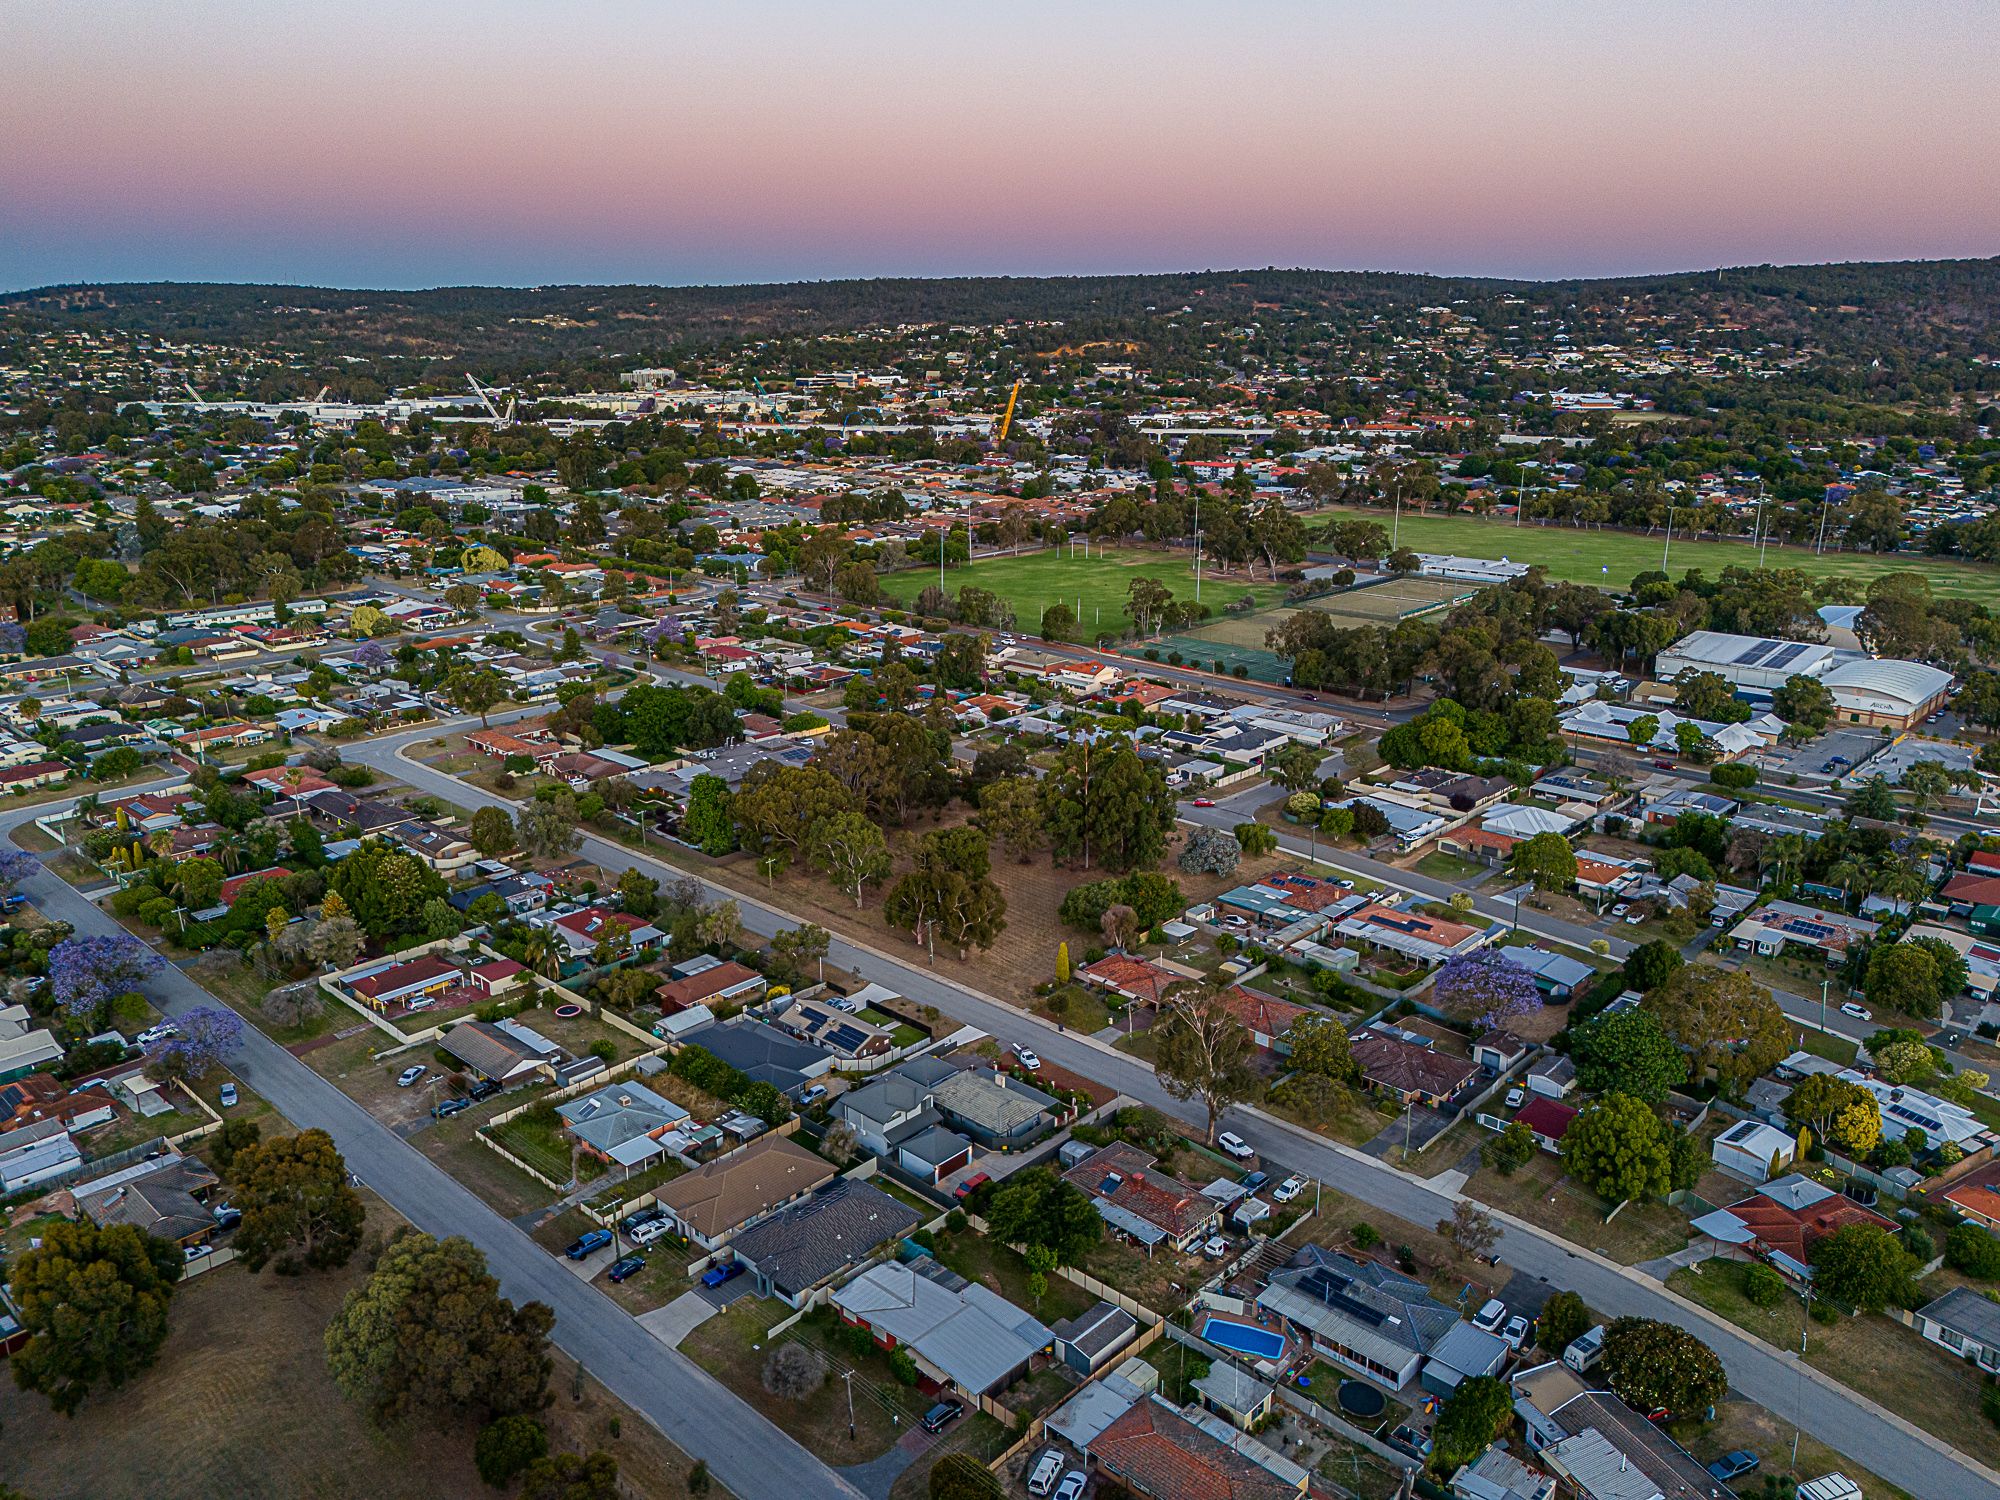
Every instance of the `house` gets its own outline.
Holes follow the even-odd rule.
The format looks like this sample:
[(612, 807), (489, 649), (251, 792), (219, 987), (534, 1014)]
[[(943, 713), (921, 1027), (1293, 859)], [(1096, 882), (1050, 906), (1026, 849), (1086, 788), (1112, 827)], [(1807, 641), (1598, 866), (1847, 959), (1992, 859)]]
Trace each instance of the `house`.
[(598, 963), (600, 947), (613, 956), (610, 962), (624, 962), (644, 958), (660, 948), (666, 940), (666, 934), (637, 916), (601, 906), (594, 906), (555, 918), (550, 925), (565, 946), (568, 963), (574, 965)]
[(1512, 1454), (1498, 1447), (1490, 1447), (1472, 1463), (1459, 1469), (1450, 1482), (1453, 1500), (1554, 1500), (1557, 1482), (1553, 1477), (1531, 1467)]
[(1526, 1370), (1514, 1376), (1515, 1409), (1526, 1431), (1528, 1448), (1562, 1483), (1559, 1492), (1583, 1500), (1713, 1500), (1721, 1486), (1663, 1429), (1607, 1391), (1588, 1389), (1584, 1379), (1558, 1360)]
[(1527, 1053), (1530, 1044), (1503, 1028), (1491, 1028), (1474, 1042), (1472, 1053), (1474, 1062), (1487, 1072), (1496, 1076), (1507, 1072)]
[(925, 1255), (906, 1264), (893, 1261), (875, 1265), (832, 1293), (831, 1301), (845, 1323), (868, 1330), (881, 1348), (906, 1350), (923, 1374), (974, 1399), (1005, 1388), (1026, 1370), (1031, 1360), (1054, 1343), (1053, 1331), (982, 1284), (967, 1282)]
[(348, 979), (347, 986), (362, 1001), (380, 1012), (425, 996), (440, 994), (462, 983), (462, 970), (434, 954), (409, 961), (390, 964)]
[(1075, 971), (1076, 978), (1088, 986), (1108, 991), (1132, 1003), (1157, 1004), (1162, 994), (1173, 985), (1195, 978), (1195, 974), (1122, 953), (1112, 953)]
[(690, 1120), (689, 1111), (638, 1082), (628, 1078), (557, 1105), (558, 1114), (571, 1137), (600, 1160), (630, 1169), (661, 1158), (669, 1151), (661, 1138)]
[[(1218, 1417), (1205, 1417), (1198, 1423), (1156, 1394), (1135, 1401), (1088, 1442), (1087, 1459), (1136, 1494), (1159, 1500), (1295, 1500), (1309, 1492), (1310, 1478), (1307, 1471)], [(1208, 1429), (1213, 1422), (1221, 1433)]]
[(0, 1191), (10, 1194), (81, 1171), (85, 1163), (81, 1151), (73, 1137), (59, 1126), (25, 1129), (0, 1137)]
[(840, 1096), (832, 1107), (833, 1116), (854, 1130), (859, 1144), (877, 1156), (893, 1157), (903, 1142), (943, 1122), (932, 1093), (937, 1085), (957, 1075), (958, 1069), (941, 1059), (915, 1058)]
[(1739, 1121), (1715, 1139), (1711, 1149), (1712, 1158), (1720, 1169), (1753, 1182), (1761, 1183), (1784, 1172), (1796, 1155), (1796, 1139), (1789, 1133), (1758, 1121)]
[(43, 1072), (0, 1083), (0, 1135), (13, 1136), (49, 1123), (73, 1134), (111, 1121), (116, 1116), (116, 1103), (105, 1085), (99, 1082), (73, 1087)]
[(1089, 1194), (1107, 1223), (1151, 1250), (1161, 1243), (1184, 1252), (1212, 1233), (1221, 1216), (1221, 1206), (1194, 1187), (1157, 1168), (1156, 1158), (1127, 1142), (1114, 1142), (1093, 1152), (1064, 1173), (1064, 1179)]
[(819, 1189), (837, 1175), (832, 1164), (781, 1135), (767, 1135), (747, 1146), (699, 1166), (660, 1189), (655, 1199), (685, 1236), (705, 1250), (716, 1250), (744, 1228), (780, 1207)]
[(33, 1073), (61, 1061), (66, 1050), (50, 1030), (33, 1026), (31, 1014), (25, 1006), (17, 1003), (0, 1007), (0, 1083), (6, 1083)]
[(850, 1272), (885, 1243), (899, 1239), (917, 1226), (923, 1215), (867, 1181), (838, 1178), (826, 1186), (742, 1231), (729, 1244), (729, 1252), (750, 1271), (759, 1295), (773, 1296), (797, 1309), (814, 1290)]
[(1435, 967), (1456, 954), (1478, 947), (1487, 935), (1484, 929), (1370, 901), (1340, 920), (1334, 931), (1366, 949), (1391, 951)]
[(893, 1032), (819, 1000), (801, 1000), (793, 998), (769, 1018), (773, 1023), (796, 1036), (843, 1058), (854, 1059), (885, 1055), (893, 1049)]
[(1746, 917), (1727, 933), (1728, 939), (1737, 949), (1752, 950), (1762, 956), (1775, 956), (1790, 945), (1821, 954), (1830, 963), (1841, 961), (1852, 946), (1872, 939), (1879, 930), (1878, 923), (1785, 900), (1773, 900), (1751, 917)]
[(1398, 1390), (1410, 1383), (1432, 1350), (1460, 1320), (1457, 1310), (1436, 1300), (1422, 1283), (1370, 1261), (1364, 1261), (1315, 1245), (1306, 1245), (1285, 1269), (1275, 1272), (1256, 1300), (1259, 1309), (1278, 1319), (1323, 1357)]
[(2000, 1375), (2000, 1306), (1970, 1287), (1956, 1286), (1916, 1312), (1916, 1327), (1922, 1336), (1959, 1357), (1970, 1360), (1989, 1375)]
[(197, 1158), (177, 1154), (157, 1158), (97, 1180), (89, 1190), (75, 1194), (79, 1211), (101, 1227), (127, 1223), (159, 1238), (184, 1245), (205, 1241), (216, 1229), (214, 1218), (202, 1199), (221, 1181), (215, 1172)]
[(1941, 1196), (1964, 1217), (1992, 1233), (2000, 1234), (2000, 1162), (1990, 1162), (1957, 1178)]
[(1525, 1076), (1525, 1082), (1530, 1092), (1554, 1099), (1566, 1098), (1576, 1087), (1576, 1071), (1573, 1059), (1565, 1054), (1548, 1053), (1531, 1063)]
[(1850, 1068), (1841, 1070), (1838, 1077), (1863, 1087), (1874, 1096), (1881, 1113), (1884, 1138), (1903, 1139), (1911, 1129), (1921, 1130), (1932, 1150), (1948, 1141), (1968, 1156), (1983, 1150), (1994, 1138), (1980, 1117), (1964, 1106), (1909, 1085), (1893, 1085), (1875, 1075)]
[(1237, 984), (1222, 995), (1223, 1006), (1249, 1031), (1253, 1044), (1260, 1049), (1289, 1051), (1289, 1046), (1280, 1048), (1279, 1043), (1295, 1022), (1314, 1013), (1307, 1007), (1280, 999)]
[(946, 1123), (981, 1146), (999, 1150), (1018, 1149), (1044, 1134), (1063, 1107), (1058, 1100), (1005, 1072), (975, 1067), (955, 1071), (932, 1086), (930, 1098)]
[(762, 995), (767, 983), (765, 976), (733, 960), (723, 961), (708, 955), (701, 955), (709, 961), (705, 965), (698, 959), (674, 967), (675, 976), (656, 991), (662, 1013), (672, 1015), (698, 1004), (713, 1002), (745, 1003)]
[(560, 1051), (543, 1039), (540, 1048), (526, 1038), (536, 1035), (511, 1022), (493, 1023), (477, 1020), (459, 1021), (444, 1033), (437, 1044), (482, 1080), (507, 1086), (536, 1078), (552, 1081)]
[(1559, 1152), (1562, 1139), (1580, 1112), (1576, 1108), (1538, 1094), (1529, 1099), (1517, 1112), (1513, 1119), (1528, 1129), (1540, 1148), (1551, 1153)]
[(0, 788), (8, 791), (33, 789), (61, 784), (71, 774), (71, 767), (63, 761), (43, 760), (27, 764), (0, 769)]
[(1444, 1104), (1480, 1072), (1479, 1066), (1468, 1058), (1458, 1058), (1437, 1052), (1428, 1038), (1416, 1038), (1413, 1034), (1376, 1023), (1350, 1038), (1350, 1052), (1366, 1084), (1392, 1097), (1399, 1103), (1414, 1101), (1434, 1106)]
[(389, 840), (438, 873), (449, 875), (476, 862), (479, 854), (468, 841), (452, 832), (427, 822), (413, 820), (394, 827), (386, 834)]
[(1597, 972), (1593, 967), (1579, 960), (1532, 944), (1507, 948), (1506, 956), (1531, 972), (1538, 990), (1553, 1003), (1567, 1002), (1575, 993), (1595, 980)]
[(1869, 1225), (1893, 1233), (1898, 1227), (1894, 1222), (1838, 1192), (1801, 1174), (1794, 1174), (1769, 1181), (1760, 1193), (1692, 1220), (1691, 1229), (1715, 1243), (1716, 1253), (1734, 1258), (1763, 1260), (1797, 1283), (1811, 1281), (1811, 1249), (1818, 1241), (1851, 1224)]
[(738, 1019), (723, 1023), (713, 1023), (689, 1032), (682, 1038), (685, 1044), (699, 1046), (758, 1082), (768, 1082), (789, 1096), (796, 1097), (812, 1079), (826, 1074), (832, 1066), (832, 1055), (826, 1050), (797, 1040), (773, 1027), (748, 1019)]
[(1108, 1302), (1102, 1302), (1053, 1327), (1057, 1358), (1078, 1375), (1086, 1379), (1096, 1374), (1137, 1335), (1139, 1324), (1132, 1314)]

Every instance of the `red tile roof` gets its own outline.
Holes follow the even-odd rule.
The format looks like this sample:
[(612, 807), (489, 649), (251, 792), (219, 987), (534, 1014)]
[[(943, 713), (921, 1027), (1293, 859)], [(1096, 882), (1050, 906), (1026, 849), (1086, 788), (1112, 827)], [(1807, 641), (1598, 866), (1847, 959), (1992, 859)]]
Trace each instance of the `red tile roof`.
[(1834, 1194), (1802, 1209), (1791, 1209), (1761, 1193), (1728, 1206), (1728, 1210), (1753, 1232), (1759, 1245), (1769, 1252), (1782, 1252), (1800, 1263), (1809, 1262), (1811, 1246), (1849, 1224), (1867, 1224), (1893, 1232), (1896, 1224), (1843, 1194)]
[(1102, 1467), (1128, 1481), (1139, 1492), (1156, 1500), (1297, 1500), (1300, 1491), (1200, 1429), (1160, 1401), (1149, 1397), (1134, 1404), (1089, 1444), (1090, 1454)]
[(1556, 1100), (1537, 1095), (1517, 1112), (1515, 1118), (1537, 1136), (1553, 1142), (1560, 1142), (1580, 1111)]

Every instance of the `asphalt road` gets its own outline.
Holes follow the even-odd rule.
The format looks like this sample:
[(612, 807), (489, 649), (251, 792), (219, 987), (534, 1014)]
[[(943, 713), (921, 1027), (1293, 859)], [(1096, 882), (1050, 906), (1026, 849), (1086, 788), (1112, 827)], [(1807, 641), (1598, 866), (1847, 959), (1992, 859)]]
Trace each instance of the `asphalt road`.
[[(1837, 1383), (1726, 1323), (1708, 1320), (1643, 1273), (1595, 1258), (1530, 1225), (1506, 1230), (1499, 1251), (1510, 1266), (1579, 1292), (1601, 1313), (1657, 1317), (1692, 1328), (1721, 1355), (1734, 1389), (1923, 1500), (2000, 1500), (2000, 1477), (1927, 1435), (1902, 1425)], [(864, 947), (835, 934), (827, 957), (843, 968), (858, 970), (1001, 1040), (1028, 1044), (1041, 1056), (1115, 1086), (1127, 1095), (1184, 1119), (1201, 1122), (1199, 1107), (1170, 1098), (1140, 1061), (977, 992), (969, 984), (885, 951), (902, 944), (894, 934), (880, 932)], [(1449, 1215), (1453, 1195), (1252, 1108), (1237, 1108), (1230, 1116), (1231, 1127), (1276, 1161), (1421, 1225)], [(442, 726), (430, 726), (408, 735), (345, 747), (346, 756), (467, 807), (508, 804), (466, 783), (397, 757), (400, 747), (436, 736)], [(609, 869), (639, 864), (670, 880), (688, 875), (688, 870), (587, 835), (581, 852)], [(737, 901), (745, 929), (763, 936), (796, 925), (796, 920), (742, 892), (705, 883), (713, 896)], [(1397, 884), (1412, 884), (1407, 872), (1393, 871)]]
[[(726, 1489), (745, 1500), (761, 1497), (841, 1496), (861, 1500), (860, 1493), (776, 1426), (689, 1360), (665, 1347), (627, 1314), (342, 1092), (247, 1023), (244, 1045), (232, 1064), (239, 1077), (297, 1125), (328, 1130), (354, 1173), (419, 1228), (436, 1236), (463, 1235), (482, 1250), (505, 1295), (517, 1301), (540, 1300), (556, 1312), (554, 1342), (687, 1454), (705, 1460)], [(24, 887), (36, 907), (86, 933), (118, 933), (119, 925), (66, 883), (43, 870)], [(144, 988), (168, 1015), (219, 1002), (171, 965)], [(36, 806), (0, 815), (0, 838), (46, 810)]]

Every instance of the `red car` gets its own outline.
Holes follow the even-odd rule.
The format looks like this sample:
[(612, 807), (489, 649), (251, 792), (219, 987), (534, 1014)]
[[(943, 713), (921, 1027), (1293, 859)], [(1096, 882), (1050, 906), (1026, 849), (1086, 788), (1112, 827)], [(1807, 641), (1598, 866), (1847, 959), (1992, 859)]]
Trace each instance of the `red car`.
[(1216, 804), (1213, 799), (1204, 797), (1192, 799), (1192, 805), (1201, 808), (1213, 808)]
[(974, 1175), (963, 1182), (954, 1190), (954, 1199), (963, 1200), (977, 1189), (990, 1181), (989, 1175), (983, 1172)]

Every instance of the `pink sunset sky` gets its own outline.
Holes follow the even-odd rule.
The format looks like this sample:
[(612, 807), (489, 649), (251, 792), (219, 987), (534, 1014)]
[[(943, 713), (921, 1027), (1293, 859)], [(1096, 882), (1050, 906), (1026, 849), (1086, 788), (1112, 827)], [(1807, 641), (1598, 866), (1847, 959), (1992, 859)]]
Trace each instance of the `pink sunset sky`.
[(1626, 273), (1750, 263), (2000, 254), (2000, 32), (1991, 4), (1942, 0), (1659, 0), (1644, 6), (1577, 0), (1329, 0), (1305, 3), (790, 3), (605, 0), (264, 4), (91, 0), (11, 9), (0, 129), (0, 288), (92, 280), (253, 280), (360, 286), (472, 283), (757, 281), (865, 275), (1046, 274), (1284, 265), (1538, 276)]

